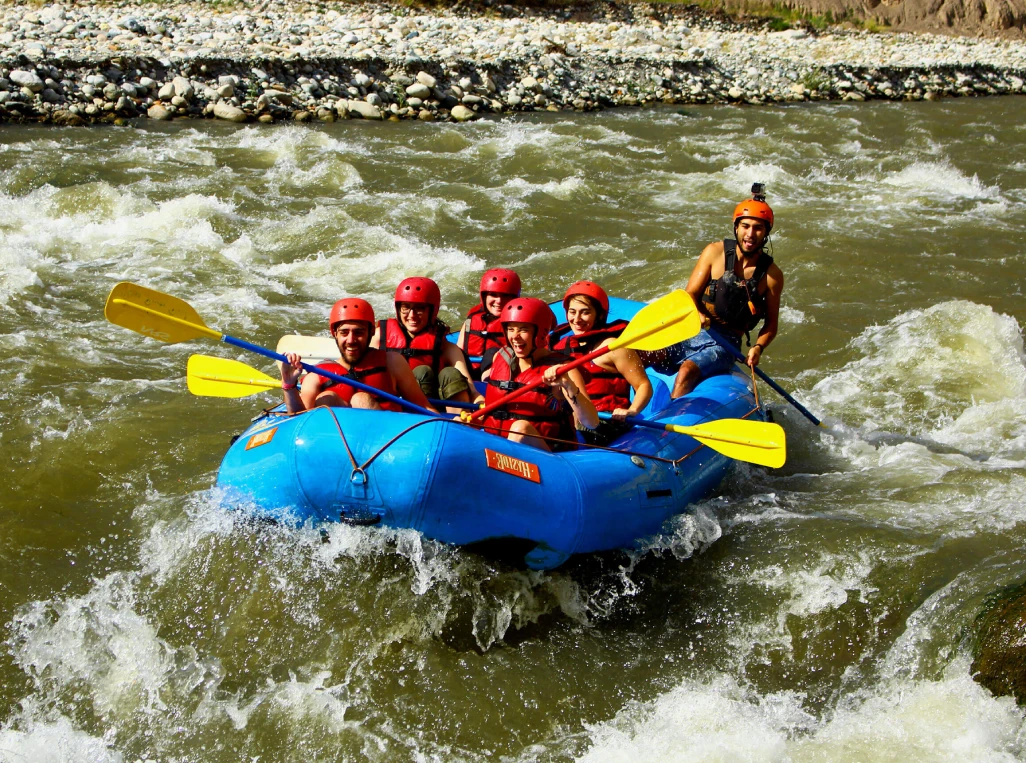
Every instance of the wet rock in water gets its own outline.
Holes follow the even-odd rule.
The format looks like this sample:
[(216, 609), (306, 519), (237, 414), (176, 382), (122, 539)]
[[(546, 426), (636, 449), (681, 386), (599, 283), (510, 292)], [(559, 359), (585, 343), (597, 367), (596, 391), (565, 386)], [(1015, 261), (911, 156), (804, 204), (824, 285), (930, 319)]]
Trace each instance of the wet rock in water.
[(51, 120), (53, 124), (61, 126), (82, 126), (87, 124), (85, 120), (78, 115), (66, 110), (58, 110), (53, 113)]
[(213, 104), (213, 114), (216, 118), (228, 121), (239, 123), (247, 121), (247, 114), (241, 109), (223, 101)]
[(159, 121), (168, 121), (172, 120), (173, 116), (161, 103), (154, 103), (147, 111), (147, 116), (151, 119)]
[(975, 644), (972, 671), (975, 680), (998, 696), (1012, 695), (1020, 705), (1026, 705), (1026, 582), (997, 593), (991, 600), (989, 608), (978, 617), (975, 626)]
[(357, 101), (353, 100), (348, 102), (348, 109), (351, 114), (355, 114), (367, 119), (378, 120), (382, 120), (382, 113), (378, 107), (363, 101)]
[(472, 120), (477, 117), (477, 114), (471, 109), (461, 104), (454, 107), (451, 111), (452, 118), (459, 122), (464, 122)]

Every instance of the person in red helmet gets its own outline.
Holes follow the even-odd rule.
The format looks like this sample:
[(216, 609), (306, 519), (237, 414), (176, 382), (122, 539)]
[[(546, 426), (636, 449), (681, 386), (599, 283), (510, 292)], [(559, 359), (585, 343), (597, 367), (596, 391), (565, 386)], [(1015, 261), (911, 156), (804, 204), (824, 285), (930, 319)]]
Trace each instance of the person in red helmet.
[[(500, 318), (508, 345), (497, 352), (487, 380), (486, 404), (491, 404), (510, 392), (543, 377), (547, 383), (525, 394), (484, 418), (483, 425), (486, 429), (514, 441), (521, 442), (543, 450), (566, 450), (575, 448), (575, 419), (589, 428), (596, 428), (599, 422), (595, 408), (584, 390), (585, 382), (579, 370), (575, 368), (560, 377), (555, 375), (556, 368), (570, 359), (566, 356), (548, 349), (548, 335), (556, 322), (551, 310), (543, 300), (532, 298), (517, 298), (506, 304)], [(559, 438), (560, 442), (544, 438)]]
[[(460, 347), (446, 340), (448, 327), (438, 320), (441, 298), (439, 288), (433, 280), (423, 277), (409, 277), (400, 282), (395, 293), (396, 317), (380, 321), (372, 345), (405, 358), (426, 397), (465, 402), (471, 401), (470, 371)], [(480, 399), (475, 391), (474, 397)]]
[(457, 343), (469, 359), (470, 369), (474, 379), (480, 379), (482, 373), (488, 369), (496, 351), (507, 345), (499, 318), (502, 310), (509, 301), (521, 295), (521, 280), (514, 270), (496, 268), (486, 271), (481, 279), (479, 291), (481, 301), (470, 310), (460, 332)]
[[(621, 347), (579, 367), (585, 383), (585, 390), (597, 411), (610, 412), (614, 420), (601, 422), (597, 428), (590, 429), (577, 422), (586, 443), (598, 445), (607, 445), (632, 428), (624, 419), (638, 414), (645, 408), (652, 396), (652, 385), (645, 372), (643, 364), (636, 351)], [(572, 357), (586, 354), (610, 343), (621, 334), (628, 324), (624, 321), (608, 322), (609, 298), (602, 286), (590, 281), (578, 281), (567, 289), (563, 302), (567, 317), (567, 328), (571, 333), (558, 340), (553, 347), (554, 351), (566, 353)], [(633, 387), (634, 399), (629, 398)]]
[[(375, 325), (375, 318), (372, 306), (362, 298), (346, 298), (335, 303), (329, 315), (329, 329), (337, 344), (340, 355), (338, 360), (321, 363), (317, 367), (353, 379), (431, 410), (435, 410), (429, 403), (408, 365), (400, 356), (370, 347), (371, 334)], [(286, 407), (289, 413), (298, 413), (319, 406), (348, 407), (397, 411), (402, 409), (398, 404), (344, 384), (328, 377), (313, 373), (307, 374), (299, 385), (302, 373), (301, 356), (295, 353), (286, 353), (289, 363), (280, 365)]]
[[(728, 345), (741, 352), (741, 338), (745, 337), (749, 345), (745, 363), (754, 368), (778, 332), (779, 307), (784, 283), (782, 271), (764, 250), (774, 223), (773, 211), (767, 203), (762, 183), (755, 183), (752, 188), (753, 197), (737, 205), (733, 216), (734, 238), (708, 244), (699, 257), (686, 287), (701, 315), (703, 329), (696, 337), (663, 350), (641, 354), (646, 363), (661, 373), (677, 373), (671, 397), (679, 397), (693, 390), (702, 379), (715, 374), (729, 372), (736, 357), (723, 345)], [(753, 343), (750, 333), (761, 321), (762, 325)]]

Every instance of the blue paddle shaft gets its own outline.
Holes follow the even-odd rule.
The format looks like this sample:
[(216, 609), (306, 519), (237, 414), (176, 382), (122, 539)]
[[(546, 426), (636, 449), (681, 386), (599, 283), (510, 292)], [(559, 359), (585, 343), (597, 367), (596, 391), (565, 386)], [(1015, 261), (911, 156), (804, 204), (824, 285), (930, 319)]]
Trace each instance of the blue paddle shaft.
[[(656, 422), (652, 422), (642, 418), (634, 417), (628, 417), (622, 422), (629, 425), (666, 431), (666, 425)], [(598, 418), (603, 421), (609, 421), (613, 420), (612, 414), (607, 412), (598, 412)]]
[[(433, 417), (439, 417), (439, 414), (417, 405), (401, 398), (360, 382), (305, 363), (301, 364), (303, 369), (311, 373), (315, 373), (398, 404), (410, 411)], [(287, 364), (289, 362), (286, 356), (246, 341), (222, 333), (221, 341), (226, 343)]]
[[(753, 371), (772, 388), (816, 426), (824, 426), (818, 418), (817, 418), (792, 397), (771, 378), (756, 366)], [(740, 351), (718, 336), (715, 331), (710, 331), (709, 334), (722, 346), (732, 353), (739, 362), (746, 363), (747, 359)]]

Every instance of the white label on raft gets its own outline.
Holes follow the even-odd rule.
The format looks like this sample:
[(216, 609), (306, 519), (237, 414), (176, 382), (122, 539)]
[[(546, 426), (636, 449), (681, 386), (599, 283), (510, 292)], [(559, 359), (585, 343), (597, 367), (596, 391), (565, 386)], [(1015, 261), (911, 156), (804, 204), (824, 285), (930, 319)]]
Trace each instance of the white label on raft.
[(272, 439), (278, 427), (275, 427), (255, 434), (248, 439), (245, 450), (248, 450), (269, 443)]
[(540, 484), (540, 473), (538, 467), (534, 464), (493, 451), (485, 448), (487, 467)]

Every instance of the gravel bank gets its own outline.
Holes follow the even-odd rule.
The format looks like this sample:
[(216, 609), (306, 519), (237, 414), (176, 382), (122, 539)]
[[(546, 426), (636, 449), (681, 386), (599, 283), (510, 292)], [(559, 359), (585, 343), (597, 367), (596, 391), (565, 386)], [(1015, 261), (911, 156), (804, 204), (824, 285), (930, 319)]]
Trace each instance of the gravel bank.
[(43, 9), (0, 2), (0, 121), (38, 121), (69, 124), (136, 118), (214, 117), (231, 121), (332, 120), (343, 118), (449, 120), (464, 121), (484, 115), (536, 110), (586, 110), (653, 103), (768, 103), (813, 100), (921, 99), (1025, 92), (1026, 42), (843, 31), (815, 34), (801, 30), (767, 32), (712, 18), (648, 15), (627, 22), (611, 18), (572, 19), (515, 12), (508, 6), (497, 6), (487, 15), (461, 15), (372, 4), (326, 7), (294, 3), (264, 4), (225, 10), (189, 3), (98, 5), (56, 3)]

